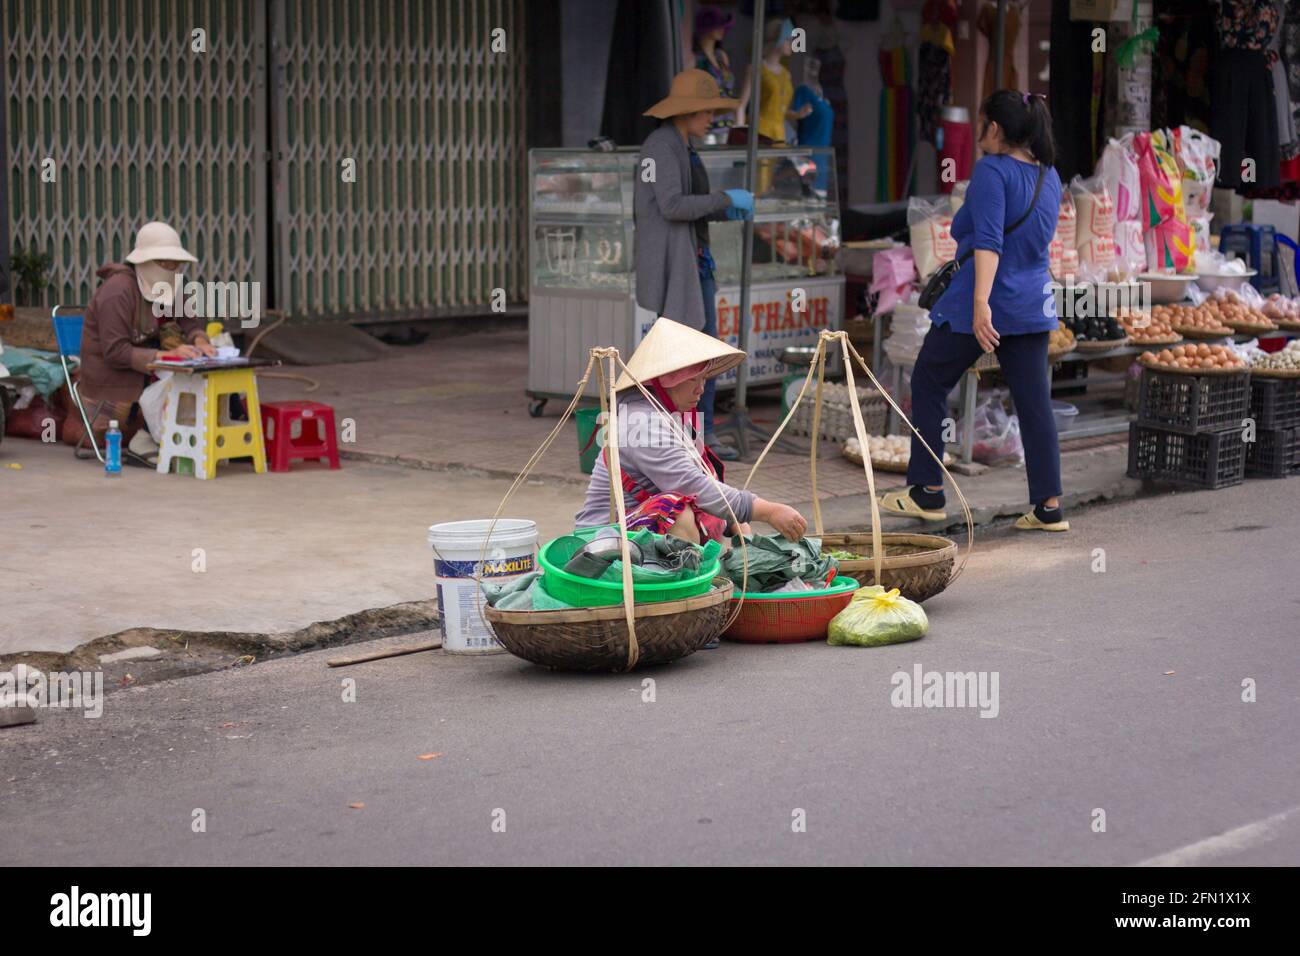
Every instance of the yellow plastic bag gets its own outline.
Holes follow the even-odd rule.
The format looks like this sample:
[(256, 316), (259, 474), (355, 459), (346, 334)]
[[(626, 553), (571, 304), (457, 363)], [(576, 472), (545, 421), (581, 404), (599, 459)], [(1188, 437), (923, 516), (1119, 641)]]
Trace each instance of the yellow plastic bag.
[(832, 619), (828, 628), (828, 643), (832, 645), (877, 646), (914, 640), (924, 637), (928, 630), (928, 618), (919, 604), (901, 596), (897, 588), (886, 592), (883, 587), (876, 585), (858, 589), (847, 607)]

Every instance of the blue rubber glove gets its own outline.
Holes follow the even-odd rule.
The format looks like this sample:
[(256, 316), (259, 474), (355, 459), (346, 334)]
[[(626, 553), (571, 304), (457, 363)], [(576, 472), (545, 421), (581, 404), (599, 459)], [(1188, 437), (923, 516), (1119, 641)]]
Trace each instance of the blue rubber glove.
[(753, 194), (743, 189), (729, 189), (725, 191), (731, 203), (726, 210), (726, 216), (728, 220), (743, 220), (752, 218), (753, 208)]

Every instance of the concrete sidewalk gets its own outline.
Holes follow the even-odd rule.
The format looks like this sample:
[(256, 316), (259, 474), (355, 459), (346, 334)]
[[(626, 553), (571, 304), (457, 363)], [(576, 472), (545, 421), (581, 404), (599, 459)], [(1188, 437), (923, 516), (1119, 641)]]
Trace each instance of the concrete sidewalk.
[[(526, 335), (511, 332), (466, 336), (404, 349), (395, 357), (373, 362), (278, 371), (318, 379), (322, 387), (308, 395), (299, 381), (263, 376), (260, 387), (263, 400), (305, 396), (334, 405), (339, 423), (355, 422), (356, 442), (345, 445), (344, 467), (335, 473), (316, 463), (297, 463), (290, 473), (255, 475), (247, 464), (224, 464), (212, 482), (127, 467), (121, 480), (106, 480), (97, 463), (76, 461), (68, 447), (9, 438), (0, 445), (0, 499), (5, 502), (4, 614), (0, 621), (0, 655), (21, 651), (67, 652), (97, 638), (137, 629), (158, 628), (174, 644), (227, 635), (229, 647), (295, 648), (315, 641), (313, 625), (330, 639), (360, 625), (348, 616), (412, 604), (409, 613), (365, 620), (430, 625), (434, 584), (425, 530), (435, 522), (491, 516), (516, 474), (558, 421), (556, 414), (531, 419), (526, 400)], [(586, 479), (578, 470), (576, 432), (570, 424), (505, 513), (537, 520), (542, 541), (568, 530), (584, 495)], [(1125, 445), (1095, 445), (1062, 454), (1068, 504), (1135, 495), (1140, 485), (1124, 477)], [(865, 530), (870, 520), (865, 475), (827, 443), (817, 471), (826, 531)], [(960, 481), (980, 524), (1024, 511), (1024, 470), (997, 468)], [(767, 458), (751, 486), (765, 497), (791, 503), (812, 518), (807, 458), (777, 454)], [(770, 402), (753, 408), (759, 422), (775, 426), (778, 408)], [(165, 642), (147, 633), (106, 648)], [(727, 480), (742, 484), (749, 466), (733, 462)], [(879, 474), (878, 489), (901, 485), (902, 475)], [(905, 519), (885, 518), (885, 530), (919, 527)], [(949, 513), (960, 522), (954, 499)]]
[[(357, 441), (344, 447), (347, 457), (432, 469), (471, 470), (512, 480), (557, 423), (565, 403), (552, 399), (539, 419), (527, 414), (527, 332), (507, 331), (436, 340), (401, 350), (398, 356), (377, 362), (291, 369), (321, 382), (319, 390), (306, 396), (300, 383), (267, 377), (260, 379), (264, 399), (307, 397), (334, 405), (338, 419), (354, 420)], [(1103, 439), (1085, 439), (1065, 444), (1062, 462), (1066, 506), (1137, 494), (1140, 484), (1125, 477), (1127, 462), (1126, 435)], [(839, 456), (839, 445), (823, 441), (818, 466), (819, 497), (825, 502), (824, 514), (835, 514), (838, 530), (864, 527), (869, 520), (866, 479), (862, 469)], [(1027, 493), (1023, 468), (1003, 467), (958, 479), (979, 524), (1026, 510)], [(775, 453), (768, 455), (750, 487), (766, 498), (793, 503), (810, 513), (812, 495), (807, 456)], [(585, 486), (587, 479), (578, 469), (575, 425), (569, 424), (534, 470), (537, 477)], [(780, 423), (780, 404), (770, 390), (751, 398), (750, 411), (757, 423), (771, 430)], [(727, 464), (728, 483), (743, 485), (752, 466), (744, 461)], [(904, 485), (900, 474), (876, 473), (878, 490)], [(901, 518), (899, 528), (916, 526)], [(953, 496), (949, 513), (958, 509)]]

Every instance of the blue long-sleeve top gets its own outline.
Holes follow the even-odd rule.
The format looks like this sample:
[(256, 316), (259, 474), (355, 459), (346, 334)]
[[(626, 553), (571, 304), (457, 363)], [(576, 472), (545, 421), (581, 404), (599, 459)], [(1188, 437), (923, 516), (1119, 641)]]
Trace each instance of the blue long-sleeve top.
[[(1048, 249), (1057, 225), (1062, 186), (1055, 168), (1046, 169), (1037, 203), (1027, 219), (1009, 236), (1004, 235), (1006, 227), (1013, 224), (1031, 204), (1039, 167), (1004, 155), (986, 155), (975, 164), (964, 203), (954, 218), (950, 234), (957, 242), (957, 259), (974, 249), (997, 252), (1000, 258), (989, 298), (993, 324), (999, 335), (1035, 333), (1058, 328), (1048, 262)], [(972, 335), (975, 265), (973, 254), (961, 267), (929, 316), (934, 324), (948, 324), (952, 330)]]

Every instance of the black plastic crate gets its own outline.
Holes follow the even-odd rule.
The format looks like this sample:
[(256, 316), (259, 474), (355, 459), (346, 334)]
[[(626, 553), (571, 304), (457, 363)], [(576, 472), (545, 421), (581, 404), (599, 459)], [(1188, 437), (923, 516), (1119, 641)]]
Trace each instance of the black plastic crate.
[(1300, 425), (1300, 378), (1271, 378), (1251, 376), (1250, 416), (1255, 420), (1257, 429), (1285, 429)]
[(1136, 423), (1130, 424), (1128, 476), (1135, 478), (1160, 480), (1212, 489), (1235, 485), (1244, 481), (1246, 444), (1242, 439), (1242, 432), (1236, 428), (1218, 432), (1189, 433)]
[(1199, 376), (1182, 373), (1164, 372), (1144, 367), (1141, 379), (1137, 423), (1189, 433), (1222, 431), (1229, 428), (1240, 429), (1249, 412), (1251, 396), (1249, 374), (1244, 371), (1240, 374)]
[(1258, 430), (1255, 442), (1247, 443), (1246, 476), (1256, 478), (1282, 478), (1296, 473), (1300, 468), (1300, 428)]

